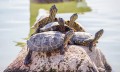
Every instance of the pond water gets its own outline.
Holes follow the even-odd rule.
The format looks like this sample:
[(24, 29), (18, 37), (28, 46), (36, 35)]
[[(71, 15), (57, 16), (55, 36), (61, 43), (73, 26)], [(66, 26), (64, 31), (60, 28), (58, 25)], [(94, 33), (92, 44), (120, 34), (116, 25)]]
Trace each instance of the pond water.
[(14, 60), (21, 49), (20, 47), (14, 45), (17, 44), (13, 41), (23, 41), (22, 37), (23, 38), (27, 37), (27, 36), (29, 32), (29, 15), (30, 17), (29, 8), (29, 0), (19, 0), (21, 1), (17, 0), (0, 0), (0, 50), (1, 48), (0, 53), (0, 72), (4, 72), (2, 71)]
[[(118, 0), (87, 0), (88, 5), (91, 7), (93, 11), (83, 14), (79, 14), (79, 19), (76, 20), (81, 23), (85, 28), (87, 31), (93, 34), (100, 29), (104, 29), (104, 33), (99, 42), (97, 46), (100, 48), (105, 55), (109, 63), (112, 65), (113, 69), (114, 72), (120, 72), (120, 68), (119, 70), (120, 64), (120, 40), (120, 29), (120, 10), (119, 5), (120, 1)], [(0, 54), (0, 72), (1, 72), (14, 60), (21, 49), (20, 47), (16, 47), (14, 42), (12, 41), (21, 41), (23, 37), (24, 38), (27, 37), (27, 36), (29, 32), (29, 0), (19, 0), (21, 1), (15, 0), (4, 0), (0, 1), (0, 34), (1, 32), (0, 39), (0, 49), (1, 47)], [(69, 19), (69, 17), (73, 14), (71, 13), (67, 13), (65, 14), (58, 14), (57, 17), (62, 17), (65, 19)]]

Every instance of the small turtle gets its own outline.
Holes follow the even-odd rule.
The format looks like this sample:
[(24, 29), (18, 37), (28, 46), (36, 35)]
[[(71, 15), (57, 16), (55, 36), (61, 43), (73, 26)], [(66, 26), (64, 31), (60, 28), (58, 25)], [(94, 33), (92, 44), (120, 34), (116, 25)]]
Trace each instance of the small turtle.
[(78, 16), (76, 12), (75, 14), (74, 14), (70, 17), (70, 21), (68, 20), (69, 21), (65, 21), (65, 25), (66, 24), (70, 27), (75, 29), (76, 31), (85, 32), (85, 31), (84, 27), (80, 24), (74, 21), (78, 18)]
[(38, 27), (41, 28), (47, 24), (51, 22), (57, 21), (57, 17), (56, 19), (55, 17), (58, 10), (54, 4), (50, 9), (49, 14), (49, 16), (40, 18), (36, 23), (35, 21), (35, 24), (30, 28), (37, 29)]
[(71, 44), (79, 45), (88, 46), (90, 51), (92, 51), (92, 47), (95, 45), (97, 45), (95, 44), (99, 41), (98, 40), (102, 35), (104, 31), (105, 30), (101, 29), (99, 31), (95, 33), (95, 36), (92, 35), (92, 34), (84, 32), (75, 32), (73, 36), (70, 41), (70, 45)]
[(48, 31), (58, 31), (64, 33), (68, 32), (67, 31), (73, 30), (76, 31), (70, 27), (66, 25), (65, 24), (65, 20), (64, 22), (63, 18), (59, 18), (58, 21), (59, 22), (53, 22), (49, 23), (42, 28), (38, 28), (40, 29), (36, 30), (36, 34), (37, 33)]
[(27, 46), (29, 49), (29, 51), (26, 57), (25, 58), (24, 64), (27, 65), (31, 62), (31, 58), (32, 52), (33, 51), (48, 52), (53, 50), (56, 49), (60, 49), (60, 54), (64, 54), (64, 48), (66, 48), (66, 47), (68, 43), (68, 42), (72, 36), (73, 36), (74, 32), (75, 31), (71, 30), (69, 31), (65, 34), (62, 33), (57, 31), (51, 31), (34, 34), (35, 35), (31, 36), (29, 40), (27, 40)]

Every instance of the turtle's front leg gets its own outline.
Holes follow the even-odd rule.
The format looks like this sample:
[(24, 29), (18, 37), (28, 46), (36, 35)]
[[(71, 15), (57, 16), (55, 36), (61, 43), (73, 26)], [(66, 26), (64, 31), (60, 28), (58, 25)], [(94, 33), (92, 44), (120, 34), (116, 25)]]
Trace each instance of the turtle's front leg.
[(27, 55), (24, 60), (24, 65), (26, 65), (26, 66), (31, 63), (31, 60), (32, 52), (33, 51), (29, 50)]
[(89, 49), (92, 53), (92, 48), (94, 44), (92, 43), (94, 42), (90, 42), (89, 45)]
[(60, 48), (60, 55), (64, 55), (65, 51), (63, 44)]
[[(72, 36), (74, 35), (74, 31), (73, 30), (68, 31), (65, 35), (63, 43), (60, 49), (60, 52), (61, 54), (64, 54), (65, 50), (67, 50), (67, 46), (69, 41), (70, 41), (71, 38), (72, 38)], [(66, 49), (64, 50), (64, 49)]]

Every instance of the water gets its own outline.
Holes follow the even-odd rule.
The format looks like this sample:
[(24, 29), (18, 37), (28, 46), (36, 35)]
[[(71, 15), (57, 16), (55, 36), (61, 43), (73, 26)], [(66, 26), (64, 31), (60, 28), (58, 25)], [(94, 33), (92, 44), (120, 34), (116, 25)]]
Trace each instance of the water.
[(21, 49), (20, 47), (14, 45), (17, 44), (13, 41), (23, 41), (22, 38), (24, 38), (28, 36), (29, 30), (29, 15), (30, 17), (29, 13), (30, 15), (29, 10), (29, 0), (19, 0), (21, 1), (17, 0), (0, 0), (0, 50), (1, 48), (0, 53), (0, 72), (1, 72), (14, 60)]

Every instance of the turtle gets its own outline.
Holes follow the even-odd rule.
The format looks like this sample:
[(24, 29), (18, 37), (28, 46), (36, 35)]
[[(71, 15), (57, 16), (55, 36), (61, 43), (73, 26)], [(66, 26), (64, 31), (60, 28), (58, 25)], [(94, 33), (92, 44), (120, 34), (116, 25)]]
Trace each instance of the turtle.
[(69, 44), (73, 44), (77, 45), (88, 46), (90, 51), (92, 52), (92, 47), (97, 44), (95, 43), (98, 43), (98, 39), (103, 35), (104, 30), (102, 29), (101, 29), (95, 33), (95, 36), (92, 35), (92, 34), (85, 32), (75, 32), (72, 38), (70, 39)]
[(53, 7), (52, 5), (49, 11), (49, 15), (41, 18), (36, 22), (35, 23), (31, 28), (34, 29), (41, 28), (47, 24), (51, 22), (57, 21), (57, 18), (55, 17), (58, 10), (54, 4)]
[[(90, 51), (92, 51), (92, 47), (93, 47), (93, 45), (96, 45), (97, 42), (98, 42), (98, 39), (102, 36), (104, 31), (103, 29), (100, 29), (98, 32), (95, 33), (95, 36), (93, 36), (93, 35), (87, 32), (75, 32), (74, 36), (72, 37), (71, 40), (69, 41), (69, 44), (74, 44), (74, 45), (82, 45), (82, 46), (88, 46)], [(60, 32), (64, 33), (64, 29), (65, 27), (63, 26), (63, 27), (59, 27), (59, 25), (58, 26), (57, 25), (42, 31), (60, 31)], [(74, 29), (71, 29), (71, 30), (74, 30), (75, 31)], [(60, 30), (62, 29), (63, 31)], [(61, 23), (62, 25), (63, 23)], [(67, 29), (70, 30), (70, 29)], [(67, 27), (67, 26), (66, 26)]]
[(80, 24), (77, 22), (74, 21), (78, 18), (78, 17), (77, 13), (74, 13), (70, 18), (70, 20), (65, 21), (65, 24), (72, 28), (74, 28), (76, 31), (85, 32), (85, 28)]
[(38, 28), (35, 33), (37, 33), (49, 31), (58, 31), (64, 33), (69, 32), (67, 31), (74, 30), (74, 31), (76, 30), (66, 25), (65, 26), (65, 22), (63, 18), (58, 18), (58, 22), (53, 22), (49, 23), (42, 28)]
[(64, 34), (58, 31), (53, 31), (43, 32), (35, 34), (33, 36), (32, 35), (28, 41), (27, 39), (27, 46), (29, 50), (27, 56), (26, 56), (24, 61), (24, 65), (28, 65), (31, 61), (31, 56), (33, 51), (40, 52), (49, 52), (55, 49), (60, 49), (60, 54), (63, 55), (64, 53), (64, 49), (66, 49), (68, 42), (73, 35), (74, 35), (74, 31), (72, 30), (69, 31), (65, 33), (67, 34)]

